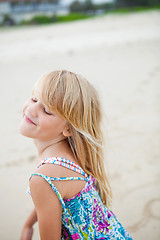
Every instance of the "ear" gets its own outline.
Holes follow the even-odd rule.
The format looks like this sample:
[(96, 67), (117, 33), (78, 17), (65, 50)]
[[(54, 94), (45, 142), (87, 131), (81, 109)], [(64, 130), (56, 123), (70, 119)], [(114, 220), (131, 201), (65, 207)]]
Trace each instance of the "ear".
[(68, 137), (72, 135), (70, 128), (67, 126), (63, 131), (63, 135), (66, 137)]

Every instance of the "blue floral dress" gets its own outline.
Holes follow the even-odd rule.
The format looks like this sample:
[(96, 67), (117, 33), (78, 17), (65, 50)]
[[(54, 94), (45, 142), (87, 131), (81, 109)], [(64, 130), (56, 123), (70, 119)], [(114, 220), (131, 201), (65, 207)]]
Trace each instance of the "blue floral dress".
[[(128, 233), (122, 226), (113, 213), (105, 206), (104, 206), (97, 190), (94, 184), (95, 180), (92, 176), (87, 176), (87, 174), (83, 171), (81, 167), (74, 163), (69, 160), (62, 158), (55, 157), (51, 158), (48, 158), (42, 161), (40, 165), (36, 167), (38, 168), (44, 164), (56, 164), (67, 168), (81, 174), (83, 177), (63, 177), (59, 178), (49, 177), (38, 173), (34, 173), (30, 176), (39, 176), (45, 179), (49, 183), (53, 190), (57, 195), (63, 207), (62, 212), (62, 217), (61, 221), (62, 223), (62, 227), (61, 240), (67, 240), (65, 239), (74, 240), (78, 239), (81, 240), (103, 240), (101, 239), (122, 240), (126, 239), (128, 240), (132, 240)], [(58, 190), (55, 186), (52, 181), (66, 181), (69, 180), (81, 180), (86, 181), (85, 187), (79, 193), (73, 197), (69, 199), (63, 199), (60, 194)]]

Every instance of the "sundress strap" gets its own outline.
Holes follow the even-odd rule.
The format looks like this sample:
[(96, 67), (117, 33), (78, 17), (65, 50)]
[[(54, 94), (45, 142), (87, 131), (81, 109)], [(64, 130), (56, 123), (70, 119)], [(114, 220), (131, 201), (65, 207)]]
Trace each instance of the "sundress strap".
[(66, 215), (67, 214), (68, 216), (68, 212), (65, 206), (65, 204), (61, 195), (56, 187), (51, 181), (50, 177), (44, 175), (39, 173), (35, 173), (31, 174), (30, 180), (33, 176), (39, 176), (46, 180), (52, 188), (58, 197), (62, 205), (63, 209)]
[(56, 181), (61, 181), (74, 180), (81, 180), (88, 181), (88, 178), (80, 177), (48, 177), (51, 181), (58, 180)]
[[(43, 178), (44, 180), (48, 182), (51, 187), (54, 191), (58, 198), (62, 206), (64, 213), (66, 217), (67, 224), (69, 224), (69, 221), (71, 225), (71, 219), (70, 212), (69, 214), (67, 207), (66, 209), (65, 203), (60, 193), (56, 187), (52, 182), (52, 180), (64, 180), (62, 181), (67, 180), (84, 180), (88, 182), (89, 183), (93, 180), (91, 176), (87, 177), (89, 178), (77, 177), (63, 177), (59, 178), (49, 177), (45, 175), (39, 173), (35, 173), (31, 174), (29, 181), (33, 176), (39, 176)], [(75, 233), (76, 235), (76, 229), (73, 228), (73, 234)], [(28, 189), (28, 193), (30, 194), (30, 189)]]
[[(47, 158), (41, 161), (41, 163), (36, 167), (39, 168), (43, 165), (46, 164), (56, 164), (67, 168), (81, 174), (82, 175), (86, 177), (49, 177), (40, 173), (35, 173), (31, 174), (30, 180), (33, 176), (39, 176), (43, 178), (43, 179), (47, 181), (54, 191), (59, 199), (62, 205), (64, 211), (67, 217), (68, 216), (69, 218), (70, 214), (69, 215), (68, 210), (66, 209), (64, 201), (61, 195), (56, 187), (53, 183), (52, 181), (60, 181), (77, 180), (81, 180), (85, 181), (89, 183), (93, 180), (91, 176), (87, 176), (87, 175), (80, 166), (79, 166), (73, 162), (72, 162), (69, 160), (57, 157), (53, 157), (51, 158)], [(28, 188), (28, 192), (30, 195), (30, 191)]]
[(45, 164), (54, 164), (65, 167), (82, 175), (85, 177), (89, 176), (83, 171), (83, 170), (80, 166), (71, 161), (70, 160), (58, 157), (53, 157), (51, 158), (47, 158), (41, 161), (41, 163), (36, 167), (38, 168)]
[[(54, 191), (58, 198), (62, 206), (64, 214), (65, 214), (66, 224), (70, 226), (73, 225), (71, 229), (70, 230), (71, 236), (77, 239), (77, 237), (78, 231), (75, 223), (68, 209), (65, 204), (65, 198), (64, 201), (60, 193), (52, 181), (58, 181), (77, 180), (82, 180), (87, 182), (87, 183), (84, 189), (85, 189), (91, 185), (94, 184), (95, 178), (90, 175), (89, 176), (84, 172), (82, 168), (73, 162), (72, 162), (69, 160), (61, 158), (56, 157), (50, 158), (49, 158), (42, 160), (40, 164), (36, 167), (38, 168), (43, 165), (48, 163), (52, 164), (56, 164), (67, 168), (76, 172), (82, 175), (84, 177), (49, 177), (44, 175), (40, 173), (35, 173), (31, 174), (30, 180), (33, 176), (38, 176), (43, 178), (44, 180), (48, 182), (51, 187)], [(28, 192), (30, 195), (30, 191), (28, 188)]]

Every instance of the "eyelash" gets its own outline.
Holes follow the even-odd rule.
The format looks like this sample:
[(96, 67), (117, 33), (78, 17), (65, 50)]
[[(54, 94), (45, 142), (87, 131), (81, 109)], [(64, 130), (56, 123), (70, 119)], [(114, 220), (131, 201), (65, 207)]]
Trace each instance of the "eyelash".
[(34, 102), (37, 102), (37, 99), (34, 99), (32, 96), (31, 100)]
[(44, 112), (48, 115), (52, 115), (52, 113), (47, 112), (47, 109), (46, 111), (44, 107)]
[[(44, 107), (43, 110), (47, 115), (52, 115), (52, 113), (47, 112), (47, 111)], [(37, 102), (37, 99), (35, 99), (32, 97), (31, 99), (33, 102)]]

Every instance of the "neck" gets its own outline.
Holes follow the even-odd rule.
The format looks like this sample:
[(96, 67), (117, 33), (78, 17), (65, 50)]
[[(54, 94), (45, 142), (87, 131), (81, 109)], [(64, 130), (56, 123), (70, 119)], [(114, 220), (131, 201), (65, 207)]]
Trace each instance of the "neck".
[(45, 158), (56, 156), (59, 157), (64, 157), (59, 155), (61, 154), (64, 155), (69, 151), (69, 147), (67, 141), (64, 139), (57, 141), (42, 141), (35, 139), (34, 138), (34, 143), (37, 149), (38, 154), (36, 163), (39, 163), (39, 161)]

